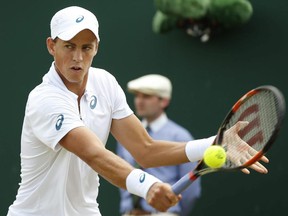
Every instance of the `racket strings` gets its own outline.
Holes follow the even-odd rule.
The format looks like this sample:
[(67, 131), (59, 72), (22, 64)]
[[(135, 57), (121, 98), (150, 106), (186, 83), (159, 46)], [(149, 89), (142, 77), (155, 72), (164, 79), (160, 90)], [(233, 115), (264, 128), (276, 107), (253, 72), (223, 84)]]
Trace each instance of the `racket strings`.
[[(243, 165), (251, 160), (255, 155), (259, 156), (258, 152), (261, 152), (271, 137), (278, 122), (278, 103), (273, 92), (267, 91), (261, 91), (256, 94), (244, 99), (236, 111), (226, 123), (225, 128), (227, 129), (224, 133), (224, 137), (221, 145), (226, 149), (227, 159), (224, 168), (235, 168)], [(236, 122), (238, 125), (235, 126)]]

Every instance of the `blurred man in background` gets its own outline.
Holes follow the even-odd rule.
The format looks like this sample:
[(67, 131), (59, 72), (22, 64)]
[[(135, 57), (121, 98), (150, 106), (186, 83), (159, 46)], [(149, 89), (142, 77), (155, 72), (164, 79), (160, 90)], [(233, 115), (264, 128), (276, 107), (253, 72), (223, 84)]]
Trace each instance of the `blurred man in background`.
[[(181, 141), (187, 141), (193, 139), (192, 135), (184, 128), (167, 117), (166, 111), (170, 103), (172, 91), (172, 84), (168, 78), (158, 74), (149, 74), (128, 82), (128, 91), (134, 94), (135, 113), (142, 119), (142, 123), (152, 138), (158, 140)], [(120, 212), (123, 216), (144, 215), (187, 216), (192, 210), (197, 199), (200, 197), (201, 189), (200, 179), (192, 184), (192, 186), (182, 193), (182, 200), (177, 205), (172, 207), (166, 213), (156, 211), (155, 209), (148, 205), (144, 199), (135, 196), (124, 190), (120, 189)], [(145, 169), (145, 171), (155, 176), (161, 180), (168, 183), (173, 184), (189, 171), (195, 167), (197, 163), (187, 163), (175, 166), (167, 166)], [(137, 166), (136, 162), (128, 151), (124, 149), (120, 143), (117, 143), (117, 154), (134, 166)]]

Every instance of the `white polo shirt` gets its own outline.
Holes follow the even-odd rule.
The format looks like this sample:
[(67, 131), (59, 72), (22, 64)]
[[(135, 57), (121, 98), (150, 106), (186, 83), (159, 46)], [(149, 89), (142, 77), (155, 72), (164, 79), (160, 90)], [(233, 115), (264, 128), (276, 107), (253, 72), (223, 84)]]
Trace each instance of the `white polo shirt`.
[(77, 95), (68, 90), (55, 70), (53, 62), (49, 72), (44, 76), (41, 84), (36, 87), (30, 92), (26, 106), (21, 141), (21, 181), (17, 196), (13, 204), (9, 207), (8, 216), (100, 216), (97, 200), (99, 181), (98, 174), (79, 158), (59, 145), (59, 140), (73, 128), (85, 126), (91, 129), (100, 139), (105, 146), (107, 141), (110, 129), (112, 119), (120, 119), (128, 116), (133, 113), (127, 104), (125, 94), (113, 76), (109, 73), (102, 69), (90, 68), (88, 81), (85, 93), (81, 99), (80, 106), (81, 113), (79, 113), (77, 99)]

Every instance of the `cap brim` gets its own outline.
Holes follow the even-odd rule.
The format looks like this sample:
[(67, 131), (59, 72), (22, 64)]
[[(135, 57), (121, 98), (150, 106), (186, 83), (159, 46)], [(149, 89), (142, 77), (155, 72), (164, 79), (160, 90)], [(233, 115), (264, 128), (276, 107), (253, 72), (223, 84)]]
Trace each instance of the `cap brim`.
[(85, 29), (88, 29), (93, 32), (98, 41), (100, 41), (98, 33), (98, 30), (94, 29), (96, 28), (85, 26), (79, 26), (79, 27), (71, 29), (70, 31), (66, 31), (58, 35), (57, 37), (61, 39), (62, 40), (66, 41), (70, 40), (74, 37), (80, 32)]

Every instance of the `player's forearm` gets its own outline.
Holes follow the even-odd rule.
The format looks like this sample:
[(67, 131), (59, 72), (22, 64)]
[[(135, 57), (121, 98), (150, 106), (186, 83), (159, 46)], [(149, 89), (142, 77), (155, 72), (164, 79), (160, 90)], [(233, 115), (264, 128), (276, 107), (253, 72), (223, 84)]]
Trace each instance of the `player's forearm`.
[(92, 159), (87, 162), (91, 167), (103, 177), (112, 184), (116, 186), (127, 190), (131, 193), (146, 199), (148, 192), (152, 186), (157, 182), (161, 182), (160, 180), (153, 176), (139, 169), (136, 169), (124, 160), (108, 150), (104, 149), (100, 152), (101, 157)]
[(131, 165), (116, 155), (112, 152), (106, 149), (103, 144), (94, 133), (85, 127), (81, 127), (71, 130), (60, 142), (60, 144), (69, 151), (76, 155), (84, 161), (96, 172), (113, 184), (119, 187), (126, 189), (126, 179), (129, 174), (133, 169)]
[(87, 164), (100, 175), (112, 184), (116, 186), (121, 188), (126, 189), (126, 179), (127, 177), (131, 172), (134, 168), (128, 163), (124, 160), (116, 155), (110, 151), (105, 149), (103, 149), (101, 153), (100, 151), (101, 156), (97, 158), (96, 157), (98, 156), (93, 157), (88, 160), (87, 159)]
[(205, 139), (194, 140), (187, 143), (183, 143), (163, 141), (154, 140), (152, 144), (148, 146), (143, 154), (149, 155), (149, 157), (143, 156), (145, 155), (140, 155), (136, 158), (137, 162), (141, 164), (144, 168), (151, 167), (173, 165), (181, 164), (189, 161), (193, 162), (202, 159), (204, 151), (211, 145), (215, 137), (215, 136)]
[(152, 167), (163, 166), (180, 164), (183, 163), (188, 162), (188, 158), (185, 154), (185, 147), (186, 143), (180, 143), (165, 141), (154, 140), (151, 144), (147, 145), (146, 145), (145, 149), (141, 149), (143, 150), (137, 152), (136, 155), (133, 155), (138, 163), (143, 167), (147, 168)]

